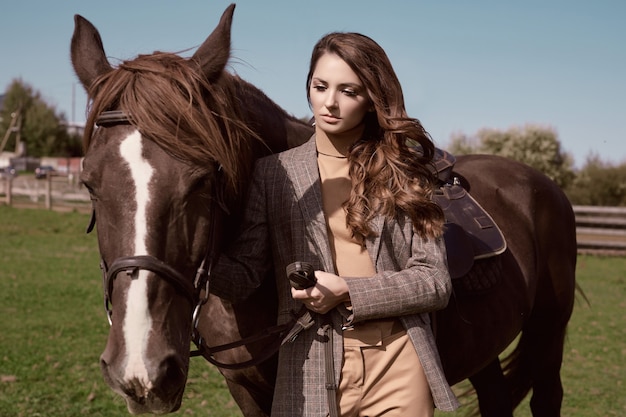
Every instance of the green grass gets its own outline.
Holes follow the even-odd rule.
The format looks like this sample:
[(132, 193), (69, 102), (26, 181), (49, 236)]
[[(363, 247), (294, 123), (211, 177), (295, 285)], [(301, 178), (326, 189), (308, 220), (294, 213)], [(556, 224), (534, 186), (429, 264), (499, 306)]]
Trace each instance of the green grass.
[[(99, 356), (105, 345), (108, 327), (102, 304), (102, 294), (96, 237), (83, 233), (90, 217), (86, 214), (52, 212), (43, 210), (19, 209), (0, 206), (0, 417), (18, 417), (129, 416), (125, 404), (103, 383), (98, 364)], [(591, 304), (587, 305), (581, 297), (577, 300), (567, 339), (562, 373), (565, 392), (562, 415), (582, 417), (626, 415), (625, 375), (626, 369), (626, 258), (607, 258), (580, 256), (578, 267), (578, 280)], [(199, 358), (193, 358), (182, 408), (175, 415), (232, 417), (241, 415), (229, 394), (222, 378), (214, 368)], [(516, 411), (515, 417), (530, 416), (526, 400)], [(457, 412), (437, 415), (466, 416), (470, 407), (466, 406)]]
[[(0, 417), (19, 417), (128, 416), (124, 402), (113, 393), (103, 381), (99, 367), (99, 356), (106, 342), (108, 325), (103, 308), (99, 261), (95, 234), (86, 235), (85, 230), (89, 219), (88, 215), (75, 213), (60, 213), (42, 210), (16, 209), (0, 206)], [(242, 416), (227, 390), (223, 379), (214, 368), (199, 358), (194, 357), (182, 409), (175, 414), (226, 417)]]

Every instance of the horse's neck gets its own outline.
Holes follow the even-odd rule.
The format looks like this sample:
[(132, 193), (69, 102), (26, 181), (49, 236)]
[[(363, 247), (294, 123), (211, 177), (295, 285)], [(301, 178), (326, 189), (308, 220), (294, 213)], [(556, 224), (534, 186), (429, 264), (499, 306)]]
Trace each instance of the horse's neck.
[(302, 144), (308, 140), (314, 132), (314, 128), (306, 123), (296, 119), (297, 120), (289, 120), (286, 122), (287, 138), (287, 148), (291, 148)]
[[(304, 143), (310, 138), (314, 131), (312, 126), (286, 113), (283, 109), (270, 99), (259, 89), (235, 75), (225, 72), (221, 81), (230, 86), (224, 89), (233, 93), (232, 104), (238, 106), (243, 122), (259, 136), (263, 142), (253, 141), (250, 147), (252, 152), (249, 156), (254, 159), (273, 153), (277, 153)], [(226, 220), (231, 228), (236, 229), (240, 220), (243, 205), (241, 199), (247, 193), (242, 191), (229, 206), (230, 214)], [(248, 161), (245, 166), (252, 166), (252, 161)], [(249, 177), (243, 180), (244, 185), (248, 183)]]
[(262, 139), (272, 152), (279, 152), (299, 145), (305, 142), (310, 138), (314, 131), (312, 126), (290, 115), (258, 88), (236, 76), (232, 76), (237, 86), (238, 101), (244, 114), (244, 118), (248, 124)]

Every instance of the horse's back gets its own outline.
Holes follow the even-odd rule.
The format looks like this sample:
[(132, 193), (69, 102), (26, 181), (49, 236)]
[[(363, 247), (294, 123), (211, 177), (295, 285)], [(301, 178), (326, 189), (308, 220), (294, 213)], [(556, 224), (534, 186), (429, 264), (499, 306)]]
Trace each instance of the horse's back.
[(576, 240), (575, 219), (572, 207), (564, 192), (550, 179), (540, 172), (524, 164), (507, 158), (491, 155), (466, 155), (457, 157), (454, 173), (468, 191), (494, 219), (504, 232), (508, 247), (517, 252), (523, 249), (518, 247), (522, 244), (525, 251), (532, 247), (538, 257), (557, 251), (565, 260), (576, 260)]
[[(538, 300), (533, 297), (533, 308), (541, 308), (554, 309), (565, 313), (567, 322), (571, 313), (575, 288), (575, 269), (577, 257), (577, 249), (575, 217), (572, 206), (565, 194), (556, 183), (542, 173), (522, 163), (506, 158), (490, 155), (469, 155), (458, 157), (455, 170), (468, 185), (468, 190), (491, 215), (503, 231), (510, 251), (517, 261), (524, 274), (531, 295), (544, 297)], [(535, 287), (544, 284), (552, 288)], [(544, 303), (538, 306), (539, 301)]]

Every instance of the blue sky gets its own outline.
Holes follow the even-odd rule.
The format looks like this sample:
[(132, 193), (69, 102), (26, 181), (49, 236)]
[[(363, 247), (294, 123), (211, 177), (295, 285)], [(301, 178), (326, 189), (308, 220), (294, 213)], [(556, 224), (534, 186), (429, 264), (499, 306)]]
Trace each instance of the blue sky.
[[(232, 31), (233, 58), (229, 69), (260, 88), (287, 111), (298, 117), (310, 115), (304, 88), (311, 48), (322, 35), (331, 31), (357, 31), (372, 37), (386, 50), (401, 81), (409, 114), (420, 119), (439, 147), (445, 147), (453, 133), (474, 134), (483, 127), (501, 129), (532, 124), (555, 128), (564, 150), (572, 154), (579, 168), (592, 152), (611, 164), (626, 161), (626, 2), (619, 0), (529, 0), (525, 2), (465, 0), (408, 0), (404, 1), (330, 0), (305, 1), (297, 0), (242, 0), (237, 2)], [(100, 30), (106, 51), (112, 63), (156, 50), (175, 52), (197, 47), (210, 33), (230, 1), (84, 0), (24, 0), (4, 6), (0, 26), (0, 90), (4, 91), (13, 79), (19, 78), (41, 92), (45, 99), (76, 121), (85, 121), (86, 97), (73, 72), (69, 58), (69, 44), (73, 29), (73, 14), (82, 14)]]

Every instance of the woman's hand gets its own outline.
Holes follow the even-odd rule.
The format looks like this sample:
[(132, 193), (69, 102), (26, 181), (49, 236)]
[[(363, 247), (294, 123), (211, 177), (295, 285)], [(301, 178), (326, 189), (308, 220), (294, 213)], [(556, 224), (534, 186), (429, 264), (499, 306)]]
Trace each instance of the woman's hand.
[(347, 283), (343, 278), (336, 275), (322, 271), (315, 271), (315, 275), (317, 282), (315, 286), (302, 290), (291, 289), (292, 297), (296, 300), (300, 300), (308, 309), (317, 313), (324, 314), (331, 310), (341, 303), (345, 302), (350, 300)]

